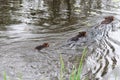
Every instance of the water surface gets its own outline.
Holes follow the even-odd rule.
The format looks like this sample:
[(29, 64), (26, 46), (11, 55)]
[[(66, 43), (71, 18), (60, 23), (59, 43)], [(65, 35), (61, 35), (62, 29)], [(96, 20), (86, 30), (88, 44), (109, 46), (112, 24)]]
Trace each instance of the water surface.
[[(4, 71), (5, 71), (11, 80), (17, 80), (22, 75), (22, 80), (59, 80), (60, 72), (60, 62), (59, 57), (61, 52), (67, 69), (66, 79), (68, 79), (70, 73), (73, 65), (77, 65), (82, 53), (84, 46), (87, 46), (89, 50), (86, 57), (85, 64), (83, 70), (83, 80), (86, 75), (92, 80), (100, 79), (98, 80), (115, 80), (115, 78), (118, 80), (120, 79), (119, 76), (120, 71), (119, 66), (119, 51), (120, 45), (119, 32), (120, 34), (119, 18), (120, 18), (119, 14), (120, 10), (119, 7), (120, 0), (87, 0), (89, 1), (83, 0), (27, 0), (6, 0), (4, 1), (0, 1), (0, 62), (0, 78), (3, 79), (3, 75)], [(88, 36), (84, 45), (81, 40), (81, 42), (73, 43), (75, 44), (74, 48), (69, 46), (65, 47), (62, 45), (68, 44), (67, 40), (74, 36), (78, 34), (78, 32), (83, 31), (83, 30), (87, 31)], [(96, 29), (93, 28), (100, 24), (104, 17), (110, 15), (115, 16), (115, 20), (113, 24), (103, 25)], [(51, 46), (45, 49), (43, 49), (40, 53), (33, 48), (47, 41)]]

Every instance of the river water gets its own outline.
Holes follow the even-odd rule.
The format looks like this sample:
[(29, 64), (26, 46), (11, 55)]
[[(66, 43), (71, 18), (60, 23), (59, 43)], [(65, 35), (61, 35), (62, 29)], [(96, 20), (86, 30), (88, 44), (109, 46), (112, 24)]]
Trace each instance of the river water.
[[(86, 78), (86, 76), (90, 80), (120, 80), (120, 63), (120, 35), (119, 37), (120, 31), (120, 21), (119, 23), (120, 15), (119, 16), (120, 8), (120, 0), (5, 0), (0, 2), (0, 62), (0, 80), (3, 80), (4, 72), (6, 72), (8, 80), (19, 80), (20, 77), (23, 80), (60, 80), (60, 55), (61, 53), (67, 70), (65, 76), (65, 80), (69, 80), (69, 76), (74, 64), (74, 66), (78, 65), (83, 50), (87, 45), (88, 52), (84, 62), (82, 74), (82, 79)], [(81, 31), (86, 31), (87, 35), (85, 39), (80, 40), (77, 42), (73, 42), (70, 44), (75, 46), (65, 46), (68, 44), (68, 40), (78, 34)], [(111, 23), (106, 25), (104, 23), (97, 28), (94, 28), (99, 25), (106, 15), (108, 16), (111, 15), (115, 17), (115, 20)], [(35, 51), (35, 47), (44, 43), (44, 42), (48, 42), (50, 46), (40, 51)]]

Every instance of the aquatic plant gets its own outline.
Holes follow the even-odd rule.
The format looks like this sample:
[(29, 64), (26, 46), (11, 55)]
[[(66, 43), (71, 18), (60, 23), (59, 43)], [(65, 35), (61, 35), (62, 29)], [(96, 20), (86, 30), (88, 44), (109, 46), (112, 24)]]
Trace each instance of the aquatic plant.
[(82, 51), (82, 56), (80, 60), (80, 62), (77, 70), (75, 67), (74, 67), (70, 76), (70, 80), (80, 80), (81, 79), (81, 75), (83, 63), (83, 61), (85, 57), (87, 52), (87, 48), (84, 48), (83, 53)]
[[(4, 70), (3, 76), (3, 80), (10, 80), (10, 77), (8, 76), (7, 75), (5, 71)], [(21, 74), (19, 75), (17, 80), (22, 80), (22, 75)]]
[[(80, 76), (82, 75), (80, 75), (82, 71), (83, 61), (85, 56), (87, 52), (86, 48), (85, 47), (82, 53), (82, 57), (81, 57), (78, 69), (77, 70), (74, 66), (73, 69), (70, 75), (70, 80), (80, 80)], [(65, 71), (65, 66), (61, 53), (60, 56), (60, 80), (66, 80), (64, 79)], [(4, 80), (7, 80), (7, 75), (5, 71), (4, 74)], [(19, 78), (19, 80), (22, 80), (22, 75), (20, 75)]]
[[(80, 60), (80, 62), (78, 68), (78, 69), (74, 67), (76, 66), (73, 66), (73, 69), (70, 75), (70, 80), (80, 80), (81, 79), (81, 75), (83, 63), (83, 61), (85, 57), (87, 52), (87, 48), (84, 48), (83, 53), (82, 51), (82, 56)], [(62, 58), (62, 55), (60, 53), (60, 62), (61, 66), (60, 73), (60, 80), (64, 80), (63, 75), (64, 77), (65, 69), (64, 62)]]
[(3, 76), (4, 78), (4, 80), (7, 80), (7, 76), (5, 71)]
[(64, 63), (61, 53), (60, 55), (60, 66), (61, 64), (60, 69), (60, 80), (64, 80), (63, 78), (64, 74), (63, 76), (65, 69)]

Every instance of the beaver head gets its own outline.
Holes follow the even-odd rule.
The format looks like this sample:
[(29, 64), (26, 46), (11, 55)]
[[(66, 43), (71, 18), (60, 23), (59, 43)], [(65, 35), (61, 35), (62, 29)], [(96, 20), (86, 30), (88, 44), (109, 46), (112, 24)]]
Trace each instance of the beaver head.
[(36, 47), (35, 48), (36, 50), (40, 50), (44, 48), (49, 47), (49, 44), (47, 43), (43, 43), (43, 44)]
[(114, 19), (114, 16), (108, 16), (104, 18), (106, 19), (102, 21), (101, 24), (107, 24), (111, 23)]
[(43, 43), (43, 45), (41, 46), (48, 47), (49, 47), (49, 44), (47, 43)]
[(80, 32), (79, 31), (78, 37), (85, 37), (86, 36), (86, 32), (84, 31)]

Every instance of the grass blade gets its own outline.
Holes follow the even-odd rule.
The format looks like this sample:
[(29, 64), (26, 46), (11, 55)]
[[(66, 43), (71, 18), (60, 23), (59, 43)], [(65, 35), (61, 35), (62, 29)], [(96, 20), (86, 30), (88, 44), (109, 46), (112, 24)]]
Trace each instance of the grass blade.
[(4, 75), (4, 80), (7, 80), (7, 76), (5, 71), (4, 73), (3, 77)]
[(82, 57), (81, 57), (78, 69), (77, 78), (77, 80), (80, 80), (80, 75), (82, 71), (83, 61), (85, 57), (87, 52), (87, 48), (85, 47), (82, 53)]
[(83, 62), (83, 61), (85, 57), (87, 52), (87, 48), (84, 48), (83, 53), (82, 51), (82, 56), (80, 60), (80, 62), (77, 70), (75, 67), (70, 75), (70, 80), (80, 80), (81, 78), (80, 79), (82, 70)]
[(61, 65), (60, 69), (61, 67), (60, 72), (60, 80), (64, 80), (63, 77), (63, 76), (65, 69), (64, 63), (61, 53), (60, 56), (60, 65)]

